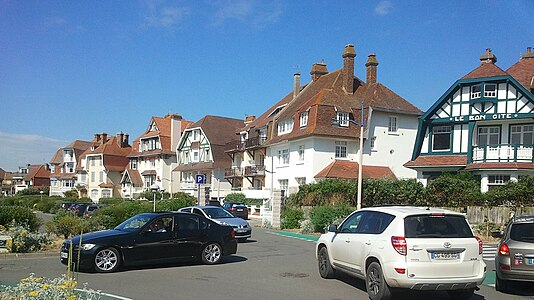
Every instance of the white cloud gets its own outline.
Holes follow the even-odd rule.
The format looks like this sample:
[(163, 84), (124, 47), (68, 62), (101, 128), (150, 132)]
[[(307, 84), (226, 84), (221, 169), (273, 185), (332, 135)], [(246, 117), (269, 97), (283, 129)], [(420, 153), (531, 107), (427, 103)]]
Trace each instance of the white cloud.
[(14, 171), (18, 170), (18, 167), (29, 163), (34, 164), (48, 163), (54, 154), (58, 148), (66, 146), (68, 142), (38, 135), (5, 133), (0, 131), (0, 168), (1, 168), (7, 171)]
[(391, 2), (387, 0), (383, 0), (382, 2), (381, 0), (375, 8), (375, 14), (383, 16), (388, 14), (392, 11), (393, 7), (392, 3)]
[(283, 11), (279, 2), (277, 1), (238, 0), (225, 0), (223, 1), (213, 1), (209, 3), (215, 7), (214, 19), (212, 25), (221, 26), (227, 21), (232, 20), (237, 20), (243, 22), (248, 23), (257, 27), (261, 27), (278, 22)]
[(163, 6), (164, 2), (153, 0), (149, 0), (145, 2), (146, 4), (146, 14), (144, 19), (145, 23), (145, 26), (152, 27), (166, 28), (170, 28), (182, 22), (185, 18), (191, 14), (191, 10), (189, 7), (181, 6), (168, 6), (164, 5)]

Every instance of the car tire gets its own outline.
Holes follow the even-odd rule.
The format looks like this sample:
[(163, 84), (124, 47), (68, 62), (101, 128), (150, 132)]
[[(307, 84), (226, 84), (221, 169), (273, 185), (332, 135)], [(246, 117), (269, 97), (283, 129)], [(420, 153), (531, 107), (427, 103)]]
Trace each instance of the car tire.
[(466, 289), (462, 290), (451, 290), (446, 292), (448, 293), (450, 298), (456, 300), (465, 300), (469, 299), (473, 296), (475, 289)]
[(374, 300), (387, 300), (391, 298), (391, 291), (384, 277), (380, 264), (376, 262), (372, 262), (367, 268), (366, 277), (366, 287), (369, 297), (369, 299)]
[(319, 273), (321, 277), (327, 279), (331, 279), (335, 277), (335, 271), (332, 266), (329, 260), (328, 252), (326, 247), (322, 247), (319, 251), (318, 256), (318, 265)]
[(106, 248), (98, 250), (95, 255), (94, 260), (94, 266), (96, 271), (102, 273), (108, 273), (116, 271), (119, 267), (121, 263), (121, 259), (118, 251), (114, 248), (110, 247), (111, 248)]
[(498, 273), (496, 276), (495, 287), (496, 291), (500, 292), (505, 293), (508, 291), (508, 281), (507, 281), (503, 279), (499, 278)]
[(210, 265), (219, 263), (222, 257), (223, 252), (221, 246), (217, 243), (210, 243), (203, 247), (201, 254), (202, 263)]

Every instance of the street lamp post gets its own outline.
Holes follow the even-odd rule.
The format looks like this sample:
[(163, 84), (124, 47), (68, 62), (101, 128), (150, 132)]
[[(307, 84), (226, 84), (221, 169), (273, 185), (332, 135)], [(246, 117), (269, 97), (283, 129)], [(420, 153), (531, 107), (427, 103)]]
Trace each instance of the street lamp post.
[(40, 200), (42, 203), (42, 199), (44, 191), (41, 190), (39, 193), (40, 193)]
[(158, 185), (155, 183), (151, 185), (150, 188), (153, 193), (153, 211), (156, 212), (156, 194), (159, 190), (160, 189)]
[[(363, 179), (362, 181), (363, 165), (363, 141), (364, 127), (368, 126), (364, 122), (364, 103), (362, 100), (361, 107), (361, 119), (359, 123), (353, 120), (348, 120), (348, 122), (360, 127), (359, 145), (358, 168), (358, 178), (357, 205), (357, 210), (361, 209), (362, 197), (362, 187)], [(334, 119), (333, 119), (338, 125), (340, 120)]]

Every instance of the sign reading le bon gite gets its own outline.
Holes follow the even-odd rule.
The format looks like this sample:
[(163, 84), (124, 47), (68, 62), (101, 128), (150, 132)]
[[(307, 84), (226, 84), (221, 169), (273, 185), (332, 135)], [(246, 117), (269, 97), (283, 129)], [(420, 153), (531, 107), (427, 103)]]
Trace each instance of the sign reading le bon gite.
[(472, 115), (468, 115), (452, 117), (451, 116), (450, 121), (459, 122), (473, 121), (490, 120), (515, 119), (528, 117), (523, 114), (501, 113), (496, 113), (498, 114), (488, 114)]

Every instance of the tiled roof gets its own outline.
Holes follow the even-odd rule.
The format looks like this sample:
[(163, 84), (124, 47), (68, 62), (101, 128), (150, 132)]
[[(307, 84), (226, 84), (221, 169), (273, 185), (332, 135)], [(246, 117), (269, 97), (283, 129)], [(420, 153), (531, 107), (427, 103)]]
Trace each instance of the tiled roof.
[(529, 91), (534, 88), (534, 57), (523, 57), (516, 63), (509, 68), (506, 72), (512, 76), (520, 83)]
[(105, 188), (112, 188), (115, 186), (111, 183), (102, 183), (98, 185), (100, 186), (98, 187)]
[(5, 179), (6, 175), (6, 171), (4, 169), (0, 168), (0, 186), (1, 184), (1, 180)]
[(124, 171), (127, 166), (129, 162), (127, 155), (131, 152), (132, 146), (126, 145), (121, 148), (119, 138), (115, 136), (107, 137), (106, 143), (101, 144), (95, 140), (90, 142), (97, 147), (93, 151), (89, 148), (80, 156), (83, 157), (90, 155), (94, 155), (101, 154), (103, 157), (103, 164), (106, 169), (110, 171)]
[[(164, 117), (152, 117), (146, 131), (133, 142), (131, 153), (130, 152), (129, 157), (133, 157), (164, 154), (173, 155), (175, 154), (175, 149), (171, 149), (172, 147), (172, 141), (171, 132), (173, 116), (169, 114)], [(151, 151), (139, 151), (139, 140), (152, 137), (157, 137), (155, 136), (159, 136), (160, 143), (162, 149), (155, 150)], [(178, 116), (180, 119), (181, 133), (183, 133), (186, 128), (193, 123), (184, 119), (180, 116)], [(153, 122), (155, 123), (158, 130), (154, 131), (150, 131), (150, 127)]]
[[(282, 107), (288, 103), (293, 99), (293, 92), (290, 92), (289, 94), (284, 97), (279, 101), (272, 106), (261, 115), (252, 122), (244, 127), (239, 129), (238, 132), (245, 131), (246, 131), (253, 128), (260, 128), (266, 125), (277, 115), (272, 113), (278, 108)], [(301, 90), (306, 87), (302, 86)]]
[(492, 63), (482, 63), (481, 65), (466, 75), (461, 78), (464, 79), (468, 79), (479, 78), (488, 77), (503, 76), (510, 75), (504, 71), (496, 65)]
[(414, 160), (408, 162), (403, 166), (412, 168), (417, 167), (428, 167), (441, 166), (439, 167), (448, 166), (465, 166), (467, 163), (467, 156), (463, 155), (428, 155), (426, 156), (419, 156)]
[(63, 152), (62, 148), (59, 148), (55, 153), (51, 160), (50, 161), (51, 164), (59, 164), (63, 163)]
[(125, 176), (129, 176), (132, 183), (133, 184), (137, 186), (142, 186), (143, 184), (142, 178), (138, 170), (128, 169), (126, 169), (125, 174), (126, 172)]
[(505, 169), (509, 170), (528, 169), (534, 169), (534, 164), (530, 163), (474, 163), (476, 164), (471, 164), (467, 165), (466, 170), (472, 170), (493, 169), (501, 169), (499, 170)]
[(157, 175), (157, 172), (154, 170), (146, 170), (142, 172), (141, 175), (145, 176), (146, 175)]
[(233, 141), (239, 141), (239, 136), (236, 135), (236, 131), (244, 126), (243, 120), (217, 116), (207, 115), (205, 117), (190, 126), (189, 128), (196, 128), (200, 127), (204, 132), (211, 145), (225, 145)]
[[(358, 178), (358, 169), (359, 165), (357, 162), (341, 160), (335, 160), (314, 176), (316, 178), (334, 178), (347, 179), (354, 180)], [(377, 166), (373, 166), (363, 165), (362, 171), (362, 175), (363, 179), (370, 178), (387, 178), (394, 179), (396, 178), (394, 174), (389, 167)]]
[(29, 168), (28, 174), (27, 174), (23, 177), (27, 179), (44, 178), (50, 178), (50, 172), (46, 167), (46, 165), (30, 165)]

